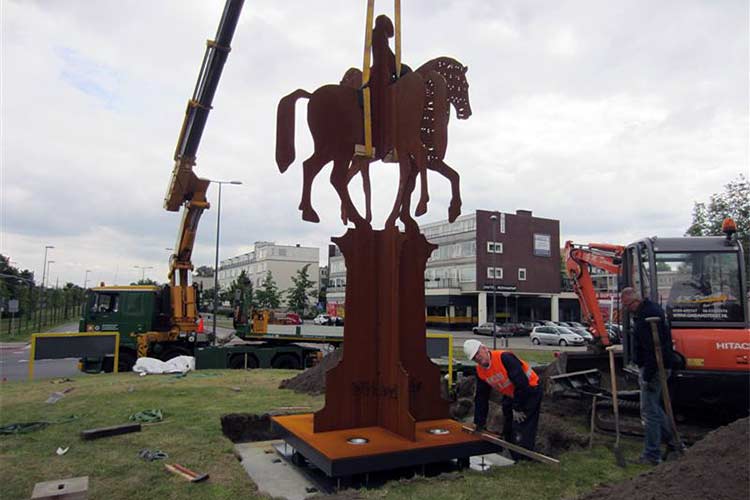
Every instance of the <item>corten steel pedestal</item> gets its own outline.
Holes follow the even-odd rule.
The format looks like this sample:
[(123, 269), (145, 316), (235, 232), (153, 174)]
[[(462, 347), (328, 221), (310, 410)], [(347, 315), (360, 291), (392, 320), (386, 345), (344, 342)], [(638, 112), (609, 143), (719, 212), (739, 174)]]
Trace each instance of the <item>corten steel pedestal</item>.
[[(448, 418), (448, 403), (440, 396), (440, 370), (426, 355), (425, 325), (424, 272), (427, 259), (436, 246), (431, 244), (417, 230), (403, 234), (393, 227), (380, 231), (365, 228), (349, 229), (343, 237), (333, 239), (345, 257), (347, 272), (346, 302), (347, 314), (344, 330), (344, 352), (341, 362), (326, 374), (326, 403), (324, 408), (314, 414), (274, 417), (273, 421), (282, 429), (286, 441), (327, 474), (335, 476), (417, 465), (497, 451), (498, 447), (462, 432), (460, 424)], [(363, 444), (352, 444), (347, 441), (354, 437), (368, 440)], [(437, 434), (429, 433), (430, 428), (445, 431)]]

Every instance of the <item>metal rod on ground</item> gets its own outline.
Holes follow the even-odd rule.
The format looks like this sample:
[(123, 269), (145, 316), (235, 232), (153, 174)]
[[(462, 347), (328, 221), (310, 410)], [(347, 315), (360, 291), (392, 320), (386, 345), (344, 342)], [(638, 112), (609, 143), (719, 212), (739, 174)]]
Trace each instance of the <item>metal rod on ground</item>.
[(552, 465), (559, 465), (559, 461), (555, 459), (527, 449), (515, 444), (508, 442), (489, 432), (476, 432), (472, 427), (462, 426), (463, 431), (479, 436), (483, 440), (493, 443), (522, 455), (540, 462)]
[(671, 403), (666, 374), (664, 366), (663, 355), (658, 329), (658, 324), (662, 319), (658, 317), (649, 317), (645, 320), (650, 323), (651, 330), (654, 347), (655, 356), (657, 363), (662, 392), (663, 403), (670, 421), (673, 434), (674, 444), (677, 450), (681, 450), (679, 444), (682, 442), (678, 432)]
[(614, 453), (617, 465), (621, 467), (626, 467), (626, 461), (622, 450), (620, 447), (620, 432), (619, 409), (617, 393), (617, 384), (615, 366), (614, 352), (619, 346), (613, 346), (615, 345), (607, 347), (609, 358), (611, 385), (611, 389), (613, 401), (613, 405), (615, 420), (615, 425), (616, 439), (614, 447)]
[(589, 439), (588, 448), (591, 449), (593, 444), (594, 432), (595, 425), (596, 403), (597, 397), (595, 394), (592, 398), (592, 407), (590, 423), (590, 432)]

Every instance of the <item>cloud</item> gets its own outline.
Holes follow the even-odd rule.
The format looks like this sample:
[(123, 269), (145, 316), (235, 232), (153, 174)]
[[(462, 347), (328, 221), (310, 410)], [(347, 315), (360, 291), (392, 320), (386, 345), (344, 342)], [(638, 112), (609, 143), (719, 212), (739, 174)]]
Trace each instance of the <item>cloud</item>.
[[(464, 213), (477, 209), (532, 209), (536, 215), (561, 220), (562, 240), (625, 242), (649, 235), (680, 236), (690, 223), (693, 202), (706, 199), (748, 166), (748, 6), (746, 2), (565, 2), (542, 5), (521, 1), (442, 0), (438, 2), (405, 2), (402, 10), (404, 61), (414, 67), (439, 55), (451, 55), (469, 66), (473, 115), (467, 122), (451, 118), (447, 162), (460, 173)], [(41, 271), (44, 245), (55, 244), (53, 276), (81, 283), (86, 269), (97, 269), (88, 279), (123, 282), (139, 278), (135, 265), (152, 267), (153, 279), (165, 280), (168, 248), (174, 246), (180, 214), (163, 211), (162, 202), (171, 172), (173, 150), (208, 38), (214, 37), (224, 1), (123, 2), (70, 0), (65, 2), (11, 1), (2, 3), (2, 120), (0, 124), (2, 223), (0, 250), (22, 266)], [(331, 236), (342, 233), (338, 199), (328, 181), (331, 166), (324, 167), (312, 191), (312, 201), (322, 220), (317, 226), (299, 220), (303, 160), (313, 152), (303, 101), (296, 106), (297, 161), (281, 176), (274, 162), (276, 105), (281, 97), (298, 88), (310, 90), (339, 80), (345, 69), (362, 64), (364, 4), (346, 0), (284, 1), (261, 0), (245, 5), (203, 137), (195, 170), (203, 178), (243, 180), (243, 186), (225, 186), (222, 192), (221, 255), (225, 257), (249, 250), (257, 239), (321, 247), (321, 259)], [(193, 259), (197, 265), (213, 265), (218, 195), (213, 185), (208, 194), (212, 207), (203, 215)], [(397, 181), (396, 165), (372, 165), (375, 218), (382, 221), (390, 210)], [(446, 219), (450, 193), (448, 181), (430, 173), (430, 210), (421, 223)], [(359, 178), (350, 184), (354, 199), (362, 204)]]

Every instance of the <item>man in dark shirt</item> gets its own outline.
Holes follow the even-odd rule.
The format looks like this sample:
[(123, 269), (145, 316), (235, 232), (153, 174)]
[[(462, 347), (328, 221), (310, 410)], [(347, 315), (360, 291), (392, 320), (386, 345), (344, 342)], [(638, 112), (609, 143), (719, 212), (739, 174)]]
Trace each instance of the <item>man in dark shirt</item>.
[[(475, 397), (474, 421), (476, 430), (482, 430), (486, 424), (491, 389), (495, 389), (503, 395), (501, 405), (504, 417), (503, 434), (504, 439), (530, 450), (534, 450), (542, 397), (542, 390), (538, 375), (532, 370), (528, 364), (509, 351), (496, 350), (492, 351), (474, 339), (464, 342), (464, 350), (467, 357), (477, 363), (477, 377)], [(511, 456), (516, 460), (526, 458), (519, 454), (511, 452)]]
[(641, 418), (645, 428), (644, 449), (638, 462), (656, 466), (661, 460), (660, 448), (662, 441), (667, 442), (670, 449), (682, 446), (675, 441), (666, 415), (661, 405), (662, 395), (655, 350), (650, 323), (645, 320), (650, 317), (659, 317), (658, 330), (662, 357), (667, 378), (669, 376), (673, 358), (671, 331), (662, 308), (648, 299), (642, 299), (632, 287), (622, 289), (621, 296), (622, 305), (633, 315), (633, 325), (634, 361), (639, 368), (639, 375)]

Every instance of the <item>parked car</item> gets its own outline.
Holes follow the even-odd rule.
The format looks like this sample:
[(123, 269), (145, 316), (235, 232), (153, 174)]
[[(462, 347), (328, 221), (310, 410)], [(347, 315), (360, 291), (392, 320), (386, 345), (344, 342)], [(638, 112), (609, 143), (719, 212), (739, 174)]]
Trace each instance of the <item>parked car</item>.
[[(593, 342), (594, 338), (592, 334), (584, 327), (569, 326), (564, 328), (583, 337), (586, 342)], [(564, 327), (559, 327), (562, 328)]]
[(482, 323), (472, 328), (472, 332), (476, 335), (485, 335), (492, 336), (493, 330), (493, 323)]
[[(472, 328), (472, 332), (476, 335), (483, 335), (492, 336), (493, 332), (493, 323), (483, 323), (479, 325)], [(512, 331), (508, 328), (501, 324), (496, 324), (496, 336), (501, 337), (508, 336), (512, 336)]]
[(574, 332), (562, 327), (545, 325), (536, 327), (532, 330), (530, 337), (531, 342), (536, 345), (544, 344), (548, 344), (564, 346), (569, 345), (583, 345), (585, 342), (584, 338)]

